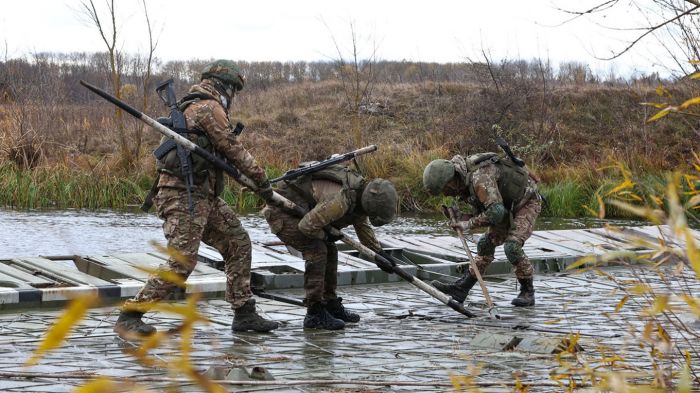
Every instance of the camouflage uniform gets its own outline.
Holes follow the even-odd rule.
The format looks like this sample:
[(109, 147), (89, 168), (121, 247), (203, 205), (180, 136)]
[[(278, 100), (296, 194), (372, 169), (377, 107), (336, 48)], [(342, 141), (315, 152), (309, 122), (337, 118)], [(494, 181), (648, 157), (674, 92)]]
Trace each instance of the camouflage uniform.
[(330, 225), (339, 229), (352, 225), (361, 243), (375, 251), (381, 251), (381, 246), (375, 236), (366, 214), (361, 211), (358, 193), (345, 188), (340, 184), (327, 180), (311, 180), (314, 204), (310, 204), (289, 186), (283, 184), (277, 192), (310, 211), (301, 219), (291, 216), (279, 208), (269, 205), (263, 209), (263, 213), (270, 227), (272, 233), (276, 235), (286, 244), (301, 252), (305, 261), (304, 286), (306, 294), (305, 302), (307, 305), (336, 299), (338, 251), (333, 241), (326, 239), (323, 227)]
[[(474, 262), (482, 276), (488, 266), (494, 259), (495, 247), (503, 244), (508, 241), (517, 243), (519, 247), (512, 253), (507, 252), (508, 259), (514, 265), (516, 277), (520, 279), (527, 279), (532, 278), (533, 272), (532, 264), (522, 250), (523, 243), (531, 236), (534, 227), (535, 221), (541, 210), (541, 198), (537, 190), (536, 182), (529, 175), (524, 193), (520, 200), (510, 201), (511, 206), (505, 206), (507, 213), (507, 218), (502, 223), (493, 224), (489, 218), (487, 210), (492, 204), (505, 204), (498, 186), (501, 174), (498, 167), (494, 164), (488, 164), (478, 168), (469, 174), (470, 178), (468, 183), (472, 185), (473, 195), (469, 187), (461, 190), (460, 197), (472, 206), (478, 214), (468, 220), (473, 227), (487, 227), (487, 232), (478, 240), (477, 253)], [(457, 172), (463, 175), (468, 173), (464, 157), (456, 156), (451, 160), (455, 165)], [(470, 266), (473, 275), (474, 266)]]
[[(170, 248), (176, 250), (187, 258), (188, 263), (181, 263), (171, 258), (161, 269), (175, 272), (186, 279), (195, 267), (200, 240), (212, 246), (222, 254), (225, 264), (225, 273), (227, 278), (226, 299), (234, 309), (242, 306), (252, 295), (250, 288), (251, 243), (248, 235), (233, 211), (217, 194), (222, 179), (215, 169), (209, 169), (205, 180), (193, 187), (191, 198), (194, 210), (190, 215), (186, 185), (180, 177), (161, 171), (158, 186), (158, 192), (154, 199), (158, 216), (164, 220), (163, 229)], [(188, 129), (196, 129), (204, 132), (216, 151), (235, 167), (261, 187), (267, 182), (263, 171), (233, 133), (227, 110), (211, 80), (205, 78), (201, 83), (192, 87), (189, 92), (207, 95), (211, 99), (201, 99), (189, 105), (184, 111)], [(166, 298), (176, 290), (176, 285), (153, 276), (134, 298), (127, 301), (127, 305), (158, 301)]]

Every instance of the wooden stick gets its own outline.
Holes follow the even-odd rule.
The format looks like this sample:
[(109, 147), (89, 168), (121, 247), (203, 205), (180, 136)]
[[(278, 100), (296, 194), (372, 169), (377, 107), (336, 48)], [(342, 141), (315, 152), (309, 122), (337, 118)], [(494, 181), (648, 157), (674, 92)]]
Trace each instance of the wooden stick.
[[(459, 228), (454, 228), (457, 233), (468, 256), (470, 263), (472, 269), (479, 283), (488, 306), (490, 310), (494, 308), (494, 305), (481, 275), (477, 266), (475, 266), (474, 258), (468, 246), (464, 237), (463, 231)], [(445, 205), (442, 205), (443, 210), (449, 218), (451, 224), (455, 224), (457, 221), (455, 216), (453, 210), (449, 208)]]

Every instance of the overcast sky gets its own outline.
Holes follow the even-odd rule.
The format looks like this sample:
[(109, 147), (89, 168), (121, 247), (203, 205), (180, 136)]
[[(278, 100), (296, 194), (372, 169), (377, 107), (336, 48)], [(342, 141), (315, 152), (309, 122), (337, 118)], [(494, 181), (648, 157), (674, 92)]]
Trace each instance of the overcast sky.
[[(322, 60), (337, 57), (333, 36), (344, 50), (350, 46), (350, 22), (354, 23), (359, 40), (358, 46), (366, 56), (376, 42), (378, 59), (393, 60), (456, 62), (481, 58), (481, 49), (485, 48), (494, 59), (513, 59), (550, 58), (555, 65), (562, 61), (580, 61), (590, 64), (594, 71), (605, 74), (613, 67), (618, 74), (628, 75), (636, 70), (642, 72), (665, 71), (654, 56), (660, 52), (652, 38), (631, 53), (612, 63), (595, 60), (625, 46), (623, 33), (603, 28), (584, 18), (561, 25), (568, 17), (557, 6), (584, 8), (595, 1), (537, 0), (478, 1), (474, 0), (424, 0), (420, 1), (358, 0), (349, 1), (315, 0), (280, 1), (147, 0), (146, 5), (159, 42), (156, 53), (162, 60), (225, 58), (240, 60)], [(105, 47), (94, 26), (87, 24), (80, 14), (81, 0), (0, 0), (0, 54), (16, 58), (34, 52), (104, 51)], [(147, 33), (141, 0), (117, 0), (116, 4), (120, 47), (127, 52), (144, 52), (147, 48)], [(637, 11), (619, 6), (606, 19), (607, 24), (619, 26), (634, 21)], [(108, 16), (105, 0), (94, 0), (104, 18)]]

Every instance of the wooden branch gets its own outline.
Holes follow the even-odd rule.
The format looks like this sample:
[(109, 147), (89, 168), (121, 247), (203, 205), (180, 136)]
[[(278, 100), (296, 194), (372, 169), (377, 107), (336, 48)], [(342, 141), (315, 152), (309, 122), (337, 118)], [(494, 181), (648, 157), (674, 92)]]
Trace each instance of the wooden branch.
[(634, 40), (625, 48), (620, 52), (610, 57), (606, 58), (597, 58), (600, 60), (612, 60), (617, 58), (631, 49), (635, 45), (645, 37), (660, 28), (665, 26), (670, 23), (675, 21), (699, 9), (700, 9), (700, 4), (683, 12), (674, 17), (654, 26), (649, 27), (648, 30), (639, 36)]

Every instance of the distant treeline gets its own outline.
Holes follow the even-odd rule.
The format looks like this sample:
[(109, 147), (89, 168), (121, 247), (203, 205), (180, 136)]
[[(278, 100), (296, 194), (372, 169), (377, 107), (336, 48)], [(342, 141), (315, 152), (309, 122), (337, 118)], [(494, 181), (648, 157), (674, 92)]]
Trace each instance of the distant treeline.
[[(405, 61), (394, 61), (360, 62), (357, 66), (363, 68), (363, 73), (367, 75), (366, 69), (371, 66), (372, 83), (468, 82), (499, 81), (506, 79), (528, 80), (551, 84), (624, 84), (633, 83), (658, 84), (660, 80), (657, 74), (625, 79), (615, 75), (596, 75), (586, 64), (578, 62), (567, 62), (554, 67), (549, 61), (535, 59), (531, 60), (505, 60), (498, 62), (433, 63)], [(57, 98), (66, 103), (83, 103), (97, 99), (78, 84), (79, 80), (84, 79), (103, 86), (110, 86), (111, 75), (107, 53), (39, 53), (26, 58), (0, 60), (0, 103), (28, 100), (42, 102), (54, 102)], [(289, 84), (340, 79), (345, 69), (355, 66), (341, 61), (321, 61), (259, 62), (237, 61), (248, 81), (246, 89), (266, 89), (282, 84)], [(179, 90), (197, 80), (201, 69), (209, 61), (201, 59), (163, 62), (155, 59), (149, 85), (168, 78), (175, 78)], [(118, 69), (125, 94), (153, 91), (152, 86), (143, 86), (146, 74), (147, 60), (143, 55), (122, 55), (117, 59)]]

